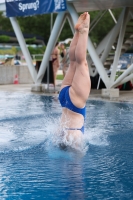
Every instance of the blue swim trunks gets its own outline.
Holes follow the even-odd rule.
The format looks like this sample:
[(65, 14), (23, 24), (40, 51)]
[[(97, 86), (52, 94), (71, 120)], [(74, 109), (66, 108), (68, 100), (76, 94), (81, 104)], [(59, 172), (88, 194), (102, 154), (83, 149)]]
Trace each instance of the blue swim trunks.
[[(67, 108), (72, 111), (80, 114), (83, 115), (84, 119), (85, 117), (86, 111), (86, 107), (82, 108), (79, 108), (75, 106), (72, 102), (70, 98), (69, 91), (70, 86), (68, 86), (64, 87), (60, 92), (59, 95), (59, 99), (61, 106)], [(67, 128), (70, 130), (81, 130), (82, 133), (84, 133), (84, 125), (83, 127), (79, 129), (80, 128)]]

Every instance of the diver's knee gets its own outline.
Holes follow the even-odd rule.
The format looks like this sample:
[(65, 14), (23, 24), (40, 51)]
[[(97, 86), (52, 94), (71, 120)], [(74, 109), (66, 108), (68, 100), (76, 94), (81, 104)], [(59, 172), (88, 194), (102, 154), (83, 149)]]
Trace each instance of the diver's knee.
[(83, 66), (87, 65), (87, 63), (86, 59), (78, 59), (80, 58), (76, 59), (76, 64), (79, 66)]

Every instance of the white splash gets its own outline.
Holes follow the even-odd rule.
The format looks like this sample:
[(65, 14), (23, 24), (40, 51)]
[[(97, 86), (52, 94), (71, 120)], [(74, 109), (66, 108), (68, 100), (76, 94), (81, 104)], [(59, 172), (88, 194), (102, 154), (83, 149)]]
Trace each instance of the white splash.
[(75, 151), (79, 152), (85, 155), (89, 148), (89, 144), (98, 145), (108, 145), (107, 134), (103, 134), (102, 130), (100, 131), (98, 127), (93, 129), (85, 129), (85, 134), (81, 135), (83, 137), (76, 140), (75, 139), (72, 134), (68, 136), (68, 132), (66, 129), (62, 131), (61, 132), (60, 125), (60, 121), (57, 117), (57, 119), (50, 117), (42, 119), (33, 119), (28, 121), (27, 127), (23, 128), (23, 124), (18, 128), (12, 126), (8, 123), (2, 127), (0, 129), (0, 152), (11, 151), (23, 151), (32, 148), (41, 144), (43, 144), (43, 146), (46, 151), (51, 149), (50, 148), (56, 147), (66, 151)]
[(108, 137), (108, 133), (107, 135), (106, 130), (100, 129), (98, 126), (97, 128), (93, 128), (92, 130), (92, 128), (88, 129), (85, 130), (84, 139), (86, 142), (87, 143), (98, 146), (105, 146), (109, 145)]

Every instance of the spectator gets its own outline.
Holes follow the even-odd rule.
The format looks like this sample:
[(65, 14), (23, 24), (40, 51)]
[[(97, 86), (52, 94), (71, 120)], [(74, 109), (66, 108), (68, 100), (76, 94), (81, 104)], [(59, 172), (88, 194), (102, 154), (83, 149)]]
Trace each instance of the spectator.
[(57, 72), (59, 68), (60, 64), (59, 57), (60, 52), (58, 48), (59, 44), (58, 42), (57, 42), (52, 52), (52, 64), (53, 68), (54, 80), (54, 84), (55, 86)]

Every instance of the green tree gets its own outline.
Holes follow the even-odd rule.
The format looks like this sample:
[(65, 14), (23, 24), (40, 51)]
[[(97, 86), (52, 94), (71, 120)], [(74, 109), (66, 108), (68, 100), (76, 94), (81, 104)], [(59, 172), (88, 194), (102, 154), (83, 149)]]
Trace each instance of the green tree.
[[(29, 17), (17, 17), (17, 19), (20, 25), (22, 32), (25, 33), (33, 34), (42, 36), (43, 37), (46, 45), (50, 36), (50, 19), (51, 15), (49, 14), (44, 14), (42, 15), (37, 15)], [(92, 42), (94, 42), (98, 44), (105, 36), (114, 25), (114, 22), (108, 11), (106, 13), (93, 30), (89, 34), (92, 40)], [(9, 18), (3, 16), (2, 12), (0, 12), (0, 30), (9, 31), (13, 31)], [(68, 21), (67, 20), (60, 35), (59, 40), (64, 40), (67, 38), (71, 38), (73, 35), (70, 28)], [(117, 20), (121, 10), (122, 9), (116, 9), (112, 10)], [(91, 17), (91, 21), (95, 18), (99, 11), (92, 11), (94, 12), (90, 12)], [(53, 14), (53, 21), (55, 21), (57, 14)]]
[(36, 40), (36, 37), (32, 37), (34, 38), (30, 38), (25, 40), (26, 42), (26, 44), (34, 44)]
[(45, 46), (41, 47), (33, 48), (35, 47), (29, 46), (28, 47), (29, 51), (31, 55), (36, 54), (44, 54), (46, 47)]
[(9, 31), (13, 31), (13, 29), (10, 21), (9, 18), (5, 17), (3, 14), (3, 12), (0, 12), (0, 30)]
[(72, 38), (73, 37), (73, 33), (72, 32), (69, 24), (67, 20), (64, 25), (63, 29), (59, 38), (60, 41), (62, 41), (68, 38)]
[(5, 35), (0, 35), (0, 43), (8, 43), (10, 41), (10, 37), (9, 37)]
[[(92, 41), (94, 43), (98, 44), (107, 34), (113, 27), (115, 24), (109, 12), (107, 11), (100, 21), (99, 22), (95, 27), (90, 33), (91, 34), (89, 34)], [(121, 9), (117, 9), (113, 10), (113, 13), (116, 19), (118, 20), (119, 14), (120, 16)], [(89, 13), (91, 14), (90, 15), (91, 21), (96, 17), (99, 11), (93, 11)]]
[(49, 38), (50, 32), (50, 14), (46, 14), (44, 15), (38, 15), (30, 17), (25, 17), (25, 19), (21, 17), (19, 17), (17, 18), (21, 28), (22, 32), (25, 33), (35, 34), (43, 37), (45, 42), (47, 43), (47, 42)]

